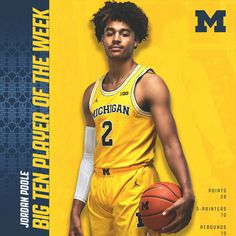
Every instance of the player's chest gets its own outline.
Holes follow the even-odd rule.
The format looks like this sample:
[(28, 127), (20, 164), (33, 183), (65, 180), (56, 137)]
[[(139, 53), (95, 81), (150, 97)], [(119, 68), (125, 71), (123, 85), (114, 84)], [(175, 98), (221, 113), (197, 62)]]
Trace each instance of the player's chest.
[(96, 120), (103, 120), (112, 117), (120, 118), (123, 117), (128, 117), (133, 114), (132, 113), (132, 106), (129, 92), (122, 91), (114, 96), (103, 96), (101, 95), (95, 96), (94, 101), (91, 107), (91, 109), (92, 115), (96, 123)]

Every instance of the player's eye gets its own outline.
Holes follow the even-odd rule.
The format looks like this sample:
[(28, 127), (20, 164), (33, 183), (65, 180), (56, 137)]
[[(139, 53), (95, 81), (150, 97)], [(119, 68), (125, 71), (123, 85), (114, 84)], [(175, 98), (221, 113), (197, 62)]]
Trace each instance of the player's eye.
[(129, 32), (122, 32), (122, 36), (124, 37), (128, 37), (130, 35)]
[(127, 37), (130, 35), (127, 33), (123, 33), (122, 36)]
[(113, 34), (113, 32), (111, 31), (106, 31), (105, 34), (107, 36), (112, 36)]

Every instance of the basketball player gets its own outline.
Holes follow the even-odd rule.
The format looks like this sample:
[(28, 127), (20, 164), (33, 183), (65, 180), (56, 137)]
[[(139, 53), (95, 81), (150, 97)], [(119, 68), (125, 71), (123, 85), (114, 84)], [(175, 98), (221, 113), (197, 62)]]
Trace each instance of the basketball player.
[(77, 186), (71, 212), (71, 218), (69, 236), (83, 236), (80, 219), (81, 212), (87, 201), (92, 236), (141, 236), (148, 235), (153, 236), (159, 234), (148, 229), (143, 225), (138, 212), (138, 206), (141, 194), (149, 186), (158, 180), (158, 175), (152, 164), (155, 150), (155, 142), (157, 133), (162, 143), (167, 161), (183, 192), (183, 196), (172, 206), (164, 211), (164, 215), (173, 212), (177, 215), (174, 221), (162, 229), (162, 233), (175, 233), (184, 228), (190, 222), (194, 201), (194, 197), (188, 168), (177, 133), (175, 123), (170, 110), (170, 99), (168, 90), (163, 80), (150, 69), (135, 62), (133, 58), (133, 52), (143, 40), (147, 39), (148, 20), (143, 11), (133, 3), (129, 2), (120, 3), (112, 1), (105, 4), (94, 16), (93, 21), (97, 38), (102, 44), (108, 59), (109, 71), (105, 76), (88, 87), (84, 93), (83, 102), (84, 115), (86, 120), (84, 153), (80, 168)]

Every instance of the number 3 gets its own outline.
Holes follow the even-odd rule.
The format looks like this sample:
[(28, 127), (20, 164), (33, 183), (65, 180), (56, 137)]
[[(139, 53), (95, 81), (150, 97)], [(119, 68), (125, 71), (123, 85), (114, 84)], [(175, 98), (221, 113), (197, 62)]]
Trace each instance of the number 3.
[(103, 146), (112, 146), (113, 144), (113, 140), (111, 139), (106, 139), (109, 134), (112, 130), (112, 122), (110, 121), (104, 121), (102, 125), (102, 128), (107, 128), (105, 132), (102, 136), (102, 142)]

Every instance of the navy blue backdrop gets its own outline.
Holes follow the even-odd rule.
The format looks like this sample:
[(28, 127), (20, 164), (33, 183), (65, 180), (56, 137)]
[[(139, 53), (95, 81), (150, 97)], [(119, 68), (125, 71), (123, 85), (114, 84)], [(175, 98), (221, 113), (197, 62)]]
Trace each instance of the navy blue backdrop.
[(31, 101), (32, 95), (32, 7), (43, 10), (49, 8), (49, 0), (43, 1), (32, 1), (26, 0), (22, 1), (14, 0), (1, 1), (0, 14), (0, 235), (7, 236), (19, 236), (38, 235), (45, 236), (50, 234), (45, 230), (33, 229), (31, 225), (28, 229), (20, 225), (20, 181), (19, 177), (20, 170), (32, 172), (32, 126), (31, 128), (32, 112), (35, 110), (42, 111), (42, 109), (34, 108)]

